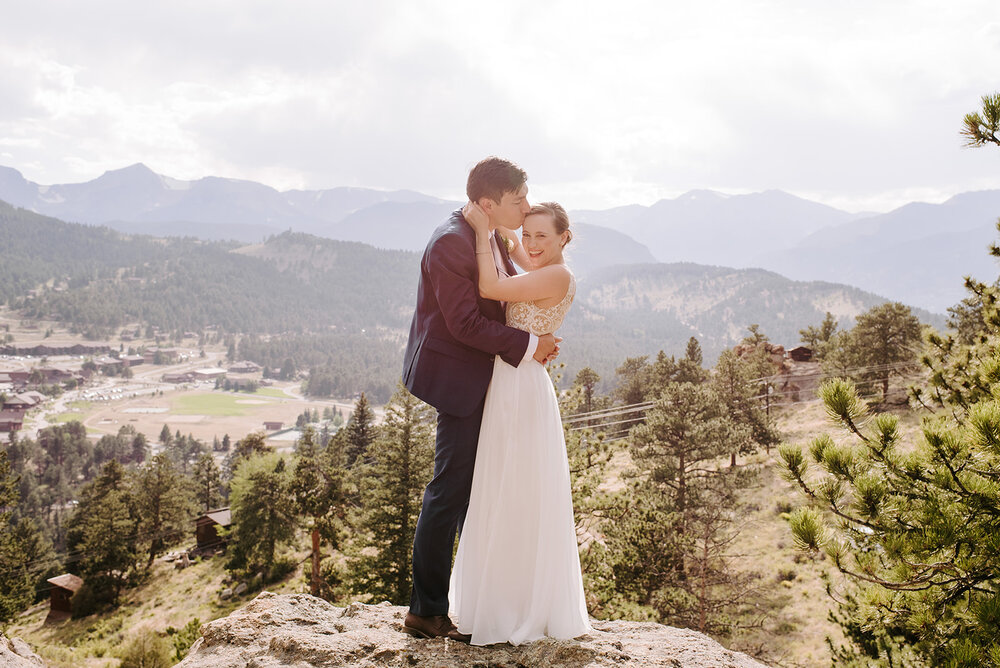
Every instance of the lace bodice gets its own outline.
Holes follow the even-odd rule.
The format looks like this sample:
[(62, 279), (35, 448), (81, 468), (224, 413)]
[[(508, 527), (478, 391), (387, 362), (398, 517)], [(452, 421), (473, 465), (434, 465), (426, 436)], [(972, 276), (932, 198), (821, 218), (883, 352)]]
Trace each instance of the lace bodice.
[(573, 301), (576, 290), (576, 283), (575, 278), (571, 273), (569, 286), (566, 294), (560, 302), (554, 306), (545, 308), (540, 307), (533, 302), (513, 302), (508, 305), (506, 315), (507, 325), (534, 334), (538, 336), (555, 332), (561, 325)]

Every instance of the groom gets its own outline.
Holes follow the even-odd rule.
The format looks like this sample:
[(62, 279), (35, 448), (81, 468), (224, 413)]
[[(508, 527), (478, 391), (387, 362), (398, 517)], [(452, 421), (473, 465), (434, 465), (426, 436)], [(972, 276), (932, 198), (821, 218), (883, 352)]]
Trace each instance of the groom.
[[(423, 254), (415, 309), (404, 358), (403, 382), (412, 394), (438, 409), (434, 477), (426, 487), (415, 533), (413, 552), (413, 590), (403, 629), (412, 635), (425, 638), (442, 637), (468, 642), (469, 636), (460, 634), (447, 615), (449, 581), (456, 530), (460, 530), (468, 505), (485, 398), (496, 354), (513, 367), (532, 357), (540, 362), (557, 353), (557, 341), (551, 333), (538, 337), (505, 325), (504, 304), (479, 296), (475, 233), (458, 210), (447, 221), (435, 230)], [(520, 228), (528, 211), (526, 173), (512, 162), (491, 156), (478, 163), (470, 172), (467, 183), (467, 197), (480, 205), (490, 218), (491, 227)], [(491, 244), (497, 271), (507, 276), (515, 273), (504, 243), (493, 237)]]

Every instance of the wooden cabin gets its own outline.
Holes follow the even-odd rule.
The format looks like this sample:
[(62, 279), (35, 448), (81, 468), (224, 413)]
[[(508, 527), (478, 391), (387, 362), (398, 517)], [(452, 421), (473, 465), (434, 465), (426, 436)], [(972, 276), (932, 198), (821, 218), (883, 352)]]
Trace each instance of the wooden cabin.
[(196, 550), (203, 551), (213, 550), (222, 546), (224, 540), (218, 534), (218, 527), (228, 528), (231, 524), (231, 514), (229, 506), (207, 512), (196, 519)]
[(803, 346), (798, 346), (787, 351), (788, 356), (793, 360), (797, 362), (806, 362), (811, 361), (813, 352), (810, 348)]
[(50, 591), (50, 614), (54, 613), (58, 615), (63, 613), (68, 614), (72, 614), (72, 597), (81, 587), (84, 581), (79, 577), (68, 573), (46, 580), (53, 587)]

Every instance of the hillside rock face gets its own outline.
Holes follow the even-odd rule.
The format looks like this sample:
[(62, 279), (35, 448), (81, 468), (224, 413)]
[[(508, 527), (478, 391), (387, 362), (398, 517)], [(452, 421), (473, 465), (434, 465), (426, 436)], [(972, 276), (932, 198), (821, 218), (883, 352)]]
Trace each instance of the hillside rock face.
[(19, 638), (8, 638), (4, 635), (0, 635), (0, 667), (5, 668), (37, 668), (45, 665), (41, 658), (31, 650), (30, 646)]
[(356, 667), (399, 666), (437, 668), (481, 667), (508, 668), (613, 666), (624, 667), (666, 666), (672, 668), (760, 668), (764, 665), (745, 655), (728, 650), (700, 633), (651, 623), (593, 621), (594, 632), (578, 640), (562, 641), (548, 639), (522, 646), (499, 645), (476, 647), (441, 639), (425, 640), (412, 638), (400, 630), (407, 609), (385, 603), (378, 605), (353, 604), (342, 609), (307, 594), (277, 595), (265, 591), (243, 608), (226, 617), (201, 626), (202, 636), (177, 668), (263, 668), (323, 666), (329, 667), (346, 666)]

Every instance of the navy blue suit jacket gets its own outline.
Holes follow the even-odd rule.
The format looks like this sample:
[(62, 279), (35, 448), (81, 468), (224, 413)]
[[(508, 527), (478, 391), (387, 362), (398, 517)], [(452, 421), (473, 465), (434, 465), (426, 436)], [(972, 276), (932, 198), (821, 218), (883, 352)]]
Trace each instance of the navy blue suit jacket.
[[(503, 308), (499, 302), (480, 297), (478, 290), (478, 266), (475, 253), (475, 234), (459, 211), (454, 211), (448, 221), (435, 230), (423, 254), (416, 304), (404, 357), (403, 382), (412, 394), (443, 412), (460, 417), (470, 415), (483, 400), (491, 378), (495, 354), (516, 367), (528, 349), (529, 333), (506, 326)], [(500, 253), (510, 275), (516, 273), (502, 244)]]

